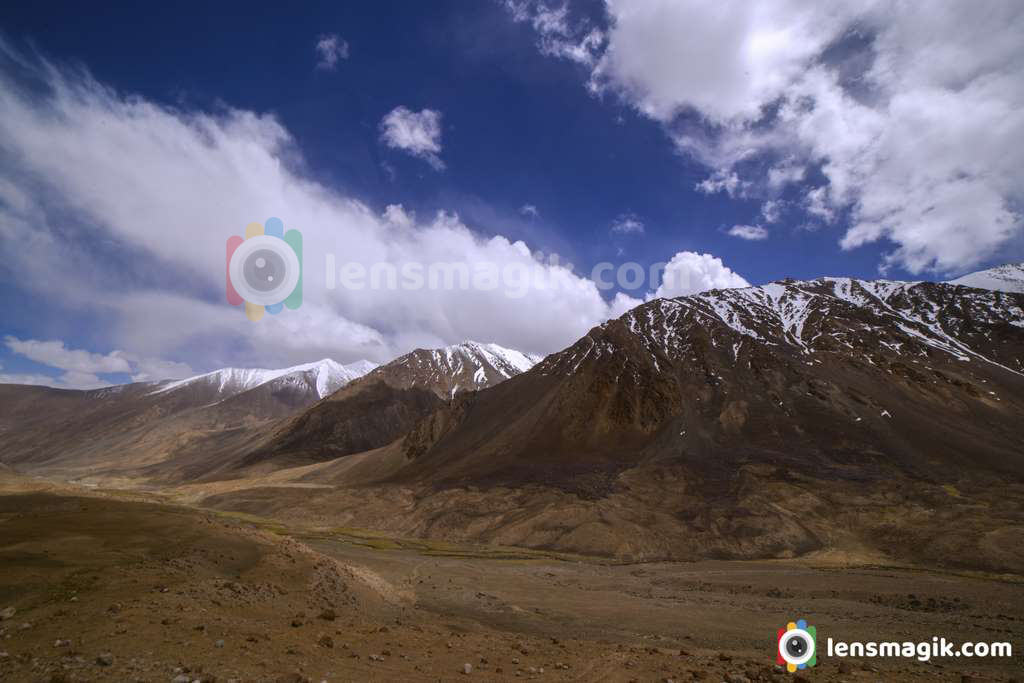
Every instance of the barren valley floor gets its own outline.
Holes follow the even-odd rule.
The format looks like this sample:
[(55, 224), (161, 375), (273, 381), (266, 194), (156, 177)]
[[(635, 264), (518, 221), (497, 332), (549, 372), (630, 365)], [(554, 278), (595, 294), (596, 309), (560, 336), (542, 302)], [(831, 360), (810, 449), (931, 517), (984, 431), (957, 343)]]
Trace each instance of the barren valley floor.
[[(0, 624), (0, 679), (7, 681), (419, 681), (492, 680), (607, 681), (742, 681), (799, 680), (773, 669), (776, 630), (790, 619), (805, 618), (819, 630), (819, 665), (797, 675), (806, 680), (882, 681), (1007, 681), (1021, 675), (1020, 647), (1024, 646), (1024, 584), (1019, 577), (941, 573), (911, 568), (858, 566), (835, 556), (782, 561), (625, 564), (505, 548), (462, 547), (332, 530), (313, 531), (146, 500), (141, 496), (60, 487), (19, 479), (6, 481), (0, 495), (0, 609), (15, 608)], [(1009, 641), (1017, 650), (1013, 659), (903, 660), (839, 660), (824, 653), (826, 639), (924, 641), (935, 636), (955, 641)]]

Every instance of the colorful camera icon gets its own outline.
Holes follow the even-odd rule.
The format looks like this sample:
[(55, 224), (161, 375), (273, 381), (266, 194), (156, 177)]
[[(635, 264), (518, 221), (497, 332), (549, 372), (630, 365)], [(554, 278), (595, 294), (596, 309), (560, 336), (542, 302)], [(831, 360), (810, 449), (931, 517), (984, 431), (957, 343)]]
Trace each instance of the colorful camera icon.
[(816, 627), (808, 625), (804, 618), (794, 622), (789, 622), (785, 628), (780, 628), (777, 633), (777, 663), (785, 666), (790, 673), (816, 665)]
[(262, 225), (254, 221), (246, 227), (245, 238), (233, 236), (226, 241), (226, 297), (229, 304), (237, 306), (244, 303), (247, 317), (255, 322), (263, 318), (264, 312), (277, 315), (284, 306), (294, 310), (300, 307), (302, 302), (302, 235), (298, 230), (292, 229), (285, 233), (281, 219), (271, 217)]

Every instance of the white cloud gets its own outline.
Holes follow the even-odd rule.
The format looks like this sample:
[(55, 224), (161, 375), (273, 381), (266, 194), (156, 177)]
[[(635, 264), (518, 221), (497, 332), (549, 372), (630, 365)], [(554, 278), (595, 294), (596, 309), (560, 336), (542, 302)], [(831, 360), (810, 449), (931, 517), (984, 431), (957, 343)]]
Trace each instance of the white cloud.
[(535, 219), (539, 217), (539, 211), (535, 205), (529, 204), (524, 204), (520, 209), (520, 213), (525, 216)]
[(761, 216), (766, 223), (774, 223), (780, 220), (784, 204), (783, 200), (766, 200), (761, 207)]
[(505, 0), (504, 4), (515, 21), (530, 23), (538, 36), (538, 48), (545, 55), (567, 59), (590, 67), (594, 66), (606, 37), (602, 31), (584, 24), (578, 25), (569, 21), (569, 10), (565, 3), (554, 5), (538, 0)]
[(396, 205), (388, 205), (382, 215), (383, 219), (388, 223), (403, 228), (412, 228), (415, 224), (415, 213), (406, 211), (400, 203)]
[(689, 295), (713, 289), (746, 287), (750, 285), (745, 279), (724, 265), (721, 259), (710, 254), (685, 251), (676, 254), (666, 266), (662, 276), (662, 282), (654, 294), (654, 298), (671, 298)]
[(763, 240), (767, 238), (769, 234), (767, 229), (758, 225), (734, 225), (728, 232), (729, 235), (746, 240)]
[(151, 381), (163, 379), (177, 379), (195, 374), (188, 364), (156, 358), (144, 357), (116, 350), (104, 355), (80, 349), (69, 349), (61, 340), (22, 340), (9, 335), (4, 338), (5, 345), (14, 353), (46, 366), (63, 371), (62, 375), (56, 379), (43, 374), (5, 375), (10, 378), (20, 377), (22, 381), (10, 380), (14, 383), (35, 384), (65, 388), (94, 388), (110, 385), (109, 381), (99, 378), (100, 374), (130, 374), (133, 381)]
[(645, 232), (645, 225), (639, 218), (632, 214), (622, 214), (611, 224), (611, 231), (618, 234), (641, 234)]
[[(966, 3), (933, 2), (924, 13), (914, 3), (828, 2), (717, 3), (698, 0), (608, 0), (606, 42), (595, 52), (588, 86), (595, 92), (616, 92), (639, 111), (662, 123), (681, 150), (712, 166), (715, 172), (699, 189), (735, 194), (782, 187), (822, 175), (825, 181), (809, 188), (806, 204), (813, 214), (828, 221), (843, 217), (844, 249), (886, 239), (894, 246), (884, 261), (913, 271), (961, 271), (993, 257), (1024, 232), (1021, 208), (1024, 197), (1024, 67), (1024, 4), (1010, 0), (987, 2), (983, 12)], [(574, 35), (572, 25), (558, 31)]]
[[(610, 311), (609, 318), (615, 318), (619, 317), (635, 307), (644, 303), (644, 300), (636, 298), (623, 292), (618, 292), (613, 298), (610, 307)], [(647, 300), (649, 300), (654, 297), (648, 297)]]
[(0, 372), (0, 384), (17, 384), (49, 387), (63, 389), (94, 389), (111, 386), (110, 382), (105, 381), (93, 374), (68, 371), (56, 377), (37, 373), (8, 373)]
[(609, 0), (606, 4), (611, 26), (608, 32), (608, 45), (591, 76), (596, 86), (620, 92), (640, 110), (656, 120), (668, 122), (685, 109), (696, 110), (714, 124), (730, 126), (760, 118), (762, 108), (778, 98), (830, 41), (841, 33), (850, 14), (843, 3), (808, 3), (797, 0), (768, 3), (736, 3), (726, 6), (709, 1)]
[(789, 158), (772, 166), (767, 173), (767, 183), (770, 190), (777, 191), (790, 184), (794, 184), (803, 181), (806, 175), (806, 169), (804, 165), (792, 158)]
[(829, 199), (829, 186), (820, 186), (806, 192), (804, 196), (804, 206), (807, 212), (813, 216), (829, 223), (833, 221), (835, 217), (835, 212)]
[(67, 349), (62, 341), (21, 340), (8, 334), (4, 340), (6, 346), (13, 352), (39, 363), (63, 370), (87, 373), (128, 373), (132, 371), (131, 365), (116, 351), (106, 355), (97, 354), (82, 350)]
[(178, 379), (188, 377), (196, 374), (188, 364), (164, 359), (139, 357), (132, 354), (122, 353), (122, 357), (129, 359), (133, 366), (131, 378), (134, 382), (156, 381), (166, 379)]
[(725, 191), (730, 197), (745, 196), (750, 184), (741, 180), (736, 172), (725, 170), (717, 170), (710, 176), (696, 184), (695, 189), (705, 194), (712, 194)]
[[(137, 97), (125, 97), (82, 74), (52, 65), (13, 68), (9, 60), (0, 62), (0, 192), (20, 200), (0, 203), (0, 260), (6, 275), (41, 305), (38, 317), (55, 324), (69, 308), (96, 321), (85, 333), (98, 346), (120, 352), (94, 355), (45, 341), (32, 352), (71, 368), (65, 372), (122, 371), (140, 379), (229, 366), (283, 367), (328, 356), (346, 362), (364, 358), (383, 362), (411, 349), (477, 339), (544, 354), (562, 348), (625, 306), (622, 299), (607, 303), (594, 283), (559, 266), (538, 262), (524, 242), (486, 234), (488, 224), (472, 229), (450, 212), (422, 220), (394, 204), (381, 214), (306, 175), (298, 148), (288, 131), (272, 116), (227, 107), (216, 112), (184, 111)], [(301, 307), (254, 323), (224, 301), (225, 240), (272, 215), (303, 232), (304, 301)], [(335, 253), (338, 263), (423, 262), (519, 264), (571, 285), (559, 288), (544, 285), (544, 278), (528, 279), (522, 298), (507, 297), (507, 290), (326, 290), (326, 253)]]
[(317, 68), (327, 70), (334, 70), (340, 60), (348, 59), (349, 55), (349, 44), (344, 40), (335, 34), (327, 34), (319, 37), (315, 46), (315, 50), (318, 56)]
[(402, 150), (429, 163), (436, 170), (443, 170), (446, 166), (439, 156), (442, 150), (441, 141), (441, 112), (429, 109), (416, 112), (400, 105), (384, 116), (380, 124), (381, 138), (389, 147)]

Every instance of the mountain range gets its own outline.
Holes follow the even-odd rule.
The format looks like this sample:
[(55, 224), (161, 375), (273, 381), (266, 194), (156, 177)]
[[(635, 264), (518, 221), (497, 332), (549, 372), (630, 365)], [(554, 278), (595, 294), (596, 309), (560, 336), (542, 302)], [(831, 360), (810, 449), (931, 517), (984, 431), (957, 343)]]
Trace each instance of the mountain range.
[[(398, 404), (392, 395), (429, 396), (432, 402), (408, 419), (415, 420), (456, 393), (487, 387), (530, 367), (537, 359), (496, 345), (470, 342), (432, 351), (416, 350), (380, 367), (365, 360), (344, 365), (330, 359), (281, 369), (226, 368), (179, 380), (138, 383), (88, 391), (78, 391), (16, 385), (0, 385), (0, 401), (6, 409), (0, 420), (0, 436), (5, 437), (2, 462), (39, 474), (109, 483), (143, 482), (147, 484), (190, 479), (224, 468), (260, 448), (282, 420), (301, 412), (360, 378), (367, 377), (358, 387), (388, 394), (384, 402)], [(368, 404), (367, 411), (372, 415), (375, 404)], [(346, 396), (360, 391), (354, 386)]]
[(25, 472), (122, 486), (157, 486), (199, 505), (398, 533), (642, 559), (787, 557), (812, 553), (1011, 571), (1024, 569), (1024, 292), (1024, 268), (1016, 264), (969, 275), (948, 283), (823, 278), (709, 292), (647, 302), (543, 359), (493, 345), (470, 342), (437, 350), (416, 350), (382, 366), (341, 366), (329, 361), (278, 371), (224, 370), (184, 380), (87, 392), (1, 386), (3, 463)]

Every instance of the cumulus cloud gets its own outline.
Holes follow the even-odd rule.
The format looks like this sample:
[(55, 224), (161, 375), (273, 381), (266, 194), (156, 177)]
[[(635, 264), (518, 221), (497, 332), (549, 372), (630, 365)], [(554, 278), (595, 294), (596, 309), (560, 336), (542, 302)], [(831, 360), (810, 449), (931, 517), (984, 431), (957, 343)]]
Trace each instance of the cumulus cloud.
[[(141, 381), (228, 366), (282, 367), (327, 356), (346, 362), (364, 358), (384, 362), (415, 347), (431, 347), (472, 338), (543, 354), (562, 348), (631, 302), (621, 297), (606, 303), (595, 283), (559, 265), (539, 261), (526, 243), (487, 233), (488, 225), (470, 226), (452, 212), (420, 218), (395, 203), (381, 213), (307, 176), (297, 143), (274, 116), (227, 107), (214, 111), (188, 111), (116, 92), (81, 71), (26, 61), (3, 47), (0, 63), (0, 219), (0, 269), (41, 306), (40, 317), (58, 321), (65, 307), (89, 316), (96, 323), (84, 332), (98, 347), (120, 351), (98, 354), (70, 349), (59, 342), (17, 342), (19, 348), (70, 373), (127, 373)], [(224, 302), (225, 239), (272, 215), (303, 234), (304, 299), (301, 308), (251, 323), (241, 310)], [(490, 290), (454, 287), (440, 290), (327, 289), (327, 253), (344, 263), (403, 265), (410, 262), (518, 266), (526, 273), (513, 297), (505, 286)]]
[(729, 236), (737, 237), (746, 240), (763, 240), (767, 238), (769, 233), (767, 229), (758, 225), (734, 225), (728, 232)]
[(388, 223), (403, 228), (412, 228), (415, 224), (415, 214), (405, 210), (401, 204), (395, 205), (388, 205), (382, 215), (382, 218)]
[(662, 276), (662, 281), (654, 295), (655, 298), (670, 298), (689, 295), (713, 289), (749, 287), (750, 283), (726, 266), (721, 259), (710, 254), (685, 251), (676, 254), (665, 267)]
[(635, 214), (622, 214), (611, 224), (611, 231), (618, 234), (642, 234), (645, 230), (645, 225)]
[(349, 44), (344, 40), (335, 34), (327, 34), (319, 37), (315, 46), (315, 51), (318, 57), (317, 67), (326, 70), (334, 70), (340, 60), (346, 60), (349, 56)]
[(436, 170), (443, 170), (446, 166), (439, 156), (442, 150), (441, 141), (441, 112), (429, 109), (425, 109), (415, 112), (403, 106), (398, 106), (383, 117), (380, 126), (382, 141), (390, 147), (404, 151), (427, 162)]
[(681, 149), (711, 166), (714, 173), (698, 188), (707, 192), (776, 192), (787, 185), (821, 177), (803, 186), (806, 208), (818, 219), (840, 223), (844, 249), (886, 239), (893, 246), (882, 266), (897, 265), (914, 272), (963, 270), (992, 257), (1024, 232), (1020, 208), (1024, 193), (1024, 78), (1024, 4), (1007, 0), (987, 3), (983, 12), (968, 3), (932, 2), (925, 13), (912, 3), (780, 2), (722, 4), (702, 1), (607, 0), (604, 40), (592, 56), (588, 86), (596, 93), (613, 92), (662, 125)]

